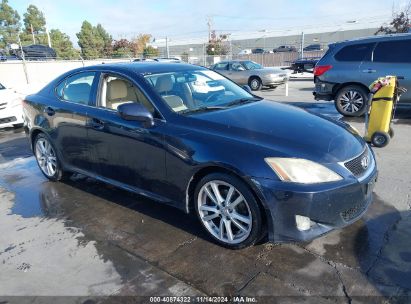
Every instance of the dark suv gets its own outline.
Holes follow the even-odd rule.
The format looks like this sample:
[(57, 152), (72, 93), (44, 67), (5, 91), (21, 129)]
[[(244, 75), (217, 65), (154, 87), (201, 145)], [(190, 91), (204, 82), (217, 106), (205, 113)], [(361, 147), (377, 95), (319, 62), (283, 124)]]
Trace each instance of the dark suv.
[(314, 95), (316, 100), (335, 100), (336, 109), (343, 115), (348, 116), (360, 116), (364, 114), (366, 107), (366, 102), (369, 91), (368, 86), (379, 77), (390, 75), (394, 75), (398, 77), (400, 85), (408, 89), (408, 92), (402, 95), (401, 102), (411, 102), (411, 34), (397, 34), (393, 35), (376, 36), (331, 44), (328, 51), (317, 64), (314, 70), (314, 74), (315, 90)]

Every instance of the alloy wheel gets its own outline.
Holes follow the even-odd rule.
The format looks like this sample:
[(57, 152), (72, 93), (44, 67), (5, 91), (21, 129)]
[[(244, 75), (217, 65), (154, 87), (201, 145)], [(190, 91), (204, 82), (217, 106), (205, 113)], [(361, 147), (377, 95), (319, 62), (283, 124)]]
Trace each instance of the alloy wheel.
[(260, 84), (260, 83), (258, 79), (252, 79), (250, 83), (250, 85), (251, 89), (256, 90), (259, 88)]
[(360, 93), (354, 90), (350, 90), (342, 94), (339, 99), (340, 105), (342, 110), (348, 114), (352, 114), (357, 112), (361, 110), (363, 107), (364, 103), (364, 99)]
[(199, 214), (201, 221), (208, 231), (216, 238), (222, 242), (229, 244), (237, 244), (242, 242), (249, 236), (252, 229), (252, 214), (249, 206), (243, 195), (232, 185), (226, 182), (217, 180), (213, 180), (203, 185), (199, 192), (197, 201)]
[(35, 154), (40, 168), (45, 175), (49, 177), (53, 177), (56, 174), (57, 170), (57, 160), (55, 152), (53, 148), (48, 140), (44, 138), (41, 138), (36, 141), (35, 150)]

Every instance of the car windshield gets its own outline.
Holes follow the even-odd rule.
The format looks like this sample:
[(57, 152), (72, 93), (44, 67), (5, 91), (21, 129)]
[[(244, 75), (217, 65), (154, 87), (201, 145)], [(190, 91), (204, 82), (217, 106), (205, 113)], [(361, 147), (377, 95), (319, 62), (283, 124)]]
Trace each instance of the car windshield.
[(145, 77), (148, 82), (163, 99), (168, 106), (176, 113), (185, 114), (203, 111), (209, 111), (223, 109), (242, 103), (257, 101), (261, 99), (255, 97), (231, 81), (217, 73), (209, 70), (188, 70), (183, 71), (163, 73), (147, 75)]
[(262, 69), (263, 67), (259, 64), (256, 63), (252, 61), (244, 61), (243, 64), (246, 68), (248, 70)]

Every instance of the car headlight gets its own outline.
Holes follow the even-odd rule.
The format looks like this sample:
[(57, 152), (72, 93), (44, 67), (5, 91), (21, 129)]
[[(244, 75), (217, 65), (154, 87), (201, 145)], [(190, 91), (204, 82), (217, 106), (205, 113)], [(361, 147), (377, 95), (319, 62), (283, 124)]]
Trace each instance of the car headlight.
[(264, 158), (267, 163), (274, 171), (282, 181), (286, 182), (290, 182), (306, 184), (324, 183), (329, 182), (337, 181), (342, 179), (342, 177), (333, 171), (322, 165), (309, 160), (296, 158), (276, 158)]

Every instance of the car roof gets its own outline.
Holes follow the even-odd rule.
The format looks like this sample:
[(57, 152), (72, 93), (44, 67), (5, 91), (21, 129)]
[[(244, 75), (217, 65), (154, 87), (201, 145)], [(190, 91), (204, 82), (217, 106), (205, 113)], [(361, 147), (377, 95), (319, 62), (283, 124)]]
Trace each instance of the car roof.
[(329, 44), (332, 45), (347, 44), (361, 42), (376, 42), (382, 40), (397, 40), (407, 39), (411, 38), (411, 33), (397, 33), (399, 34), (394, 34), (378, 35), (362, 37), (341, 41), (335, 43)]
[(202, 70), (207, 68), (199, 66), (184, 63), (164, 62), (151, 62), (144, 61), (140, 62), (124, 62), (104, 64), (90, 66), (84, 67), (77, 69), (78, 71), (97, 70), (110, 70), (119, 72), (126, 71), (133, 72), (142, 75), (162, 73), (183, 71), (192, 70)]

